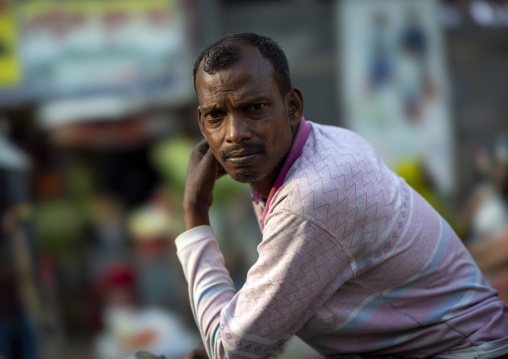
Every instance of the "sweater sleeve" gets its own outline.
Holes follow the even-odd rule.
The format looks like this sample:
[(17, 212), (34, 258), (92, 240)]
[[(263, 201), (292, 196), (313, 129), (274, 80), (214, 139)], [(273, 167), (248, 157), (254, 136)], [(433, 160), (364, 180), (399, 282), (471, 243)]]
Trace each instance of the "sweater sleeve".
[(334, 238), (326, 231), (315, 224), (287, 211), (279, 211), (270, 216), (263, 232), (263, 239), (258, 248), (259, 258), (249, 271), (245, 284), (241, 290), (235, 293), (231, 279), (224, 265), (224, 260), (210, 226), (202, 226), (189, 230), (177, 238), (178, 255), (188, 282), (191, 307), (210, 358), (266, 358), (276, 351), (309, 320), (316, 308), (321, 306), (352, 274), (347, 256)]

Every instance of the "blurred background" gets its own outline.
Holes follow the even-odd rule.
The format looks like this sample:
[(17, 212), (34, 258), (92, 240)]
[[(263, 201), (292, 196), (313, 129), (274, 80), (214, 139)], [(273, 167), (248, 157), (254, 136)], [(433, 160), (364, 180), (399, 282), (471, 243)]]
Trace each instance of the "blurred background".
[[(459, 234), (502, 299), (508, 301), (508, 1), (456, 0), (263, 0), (0, 0), (0, 203), (2, 226), (0, 241), (0, 359), (32, 358), (122, 359), (141, 349), (180, 359), (200, 341), (187, 300), (187, 286), (175, 254), (173, 239), (184, 230), (181, 205), (189, 149), (200, 139), (192, 79), (193, 60), (205, 46), (228, 32), (256, 32), (276, 38), (288, 56), (293, 83), (304, 92), (306, 120), (349, 128), (363, 135), (374, 144), (388, 164), (437, 208)], [(248, 269), (256, 258), (256, 247), (262, 237), (250, 206), (250, 189), (224, 177), (215, 190), (211, 219), (236, 286), (241, 287)], [(282, 355), (291, 358), (319, 358), (297, 344)]]

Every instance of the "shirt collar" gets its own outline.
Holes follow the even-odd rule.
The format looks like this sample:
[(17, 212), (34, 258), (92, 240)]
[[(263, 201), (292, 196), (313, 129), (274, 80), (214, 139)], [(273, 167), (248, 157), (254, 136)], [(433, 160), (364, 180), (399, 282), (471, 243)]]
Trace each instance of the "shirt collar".
[[(279, 172), (270, 192), (260, 220), (264, 222), (265, 217), (268, 212), (271, 200), (276, 192), (282, 185), (289, 170), (296, 160), (301, 156), (303, 148), (306, 143), (310, 133), (311, 126), (302, 115), (297, 131), (296, 135), (289, 152)], [(260, 196), (257, 192), (253, 192), (253, 199), (255, 203), (260, 203)]]

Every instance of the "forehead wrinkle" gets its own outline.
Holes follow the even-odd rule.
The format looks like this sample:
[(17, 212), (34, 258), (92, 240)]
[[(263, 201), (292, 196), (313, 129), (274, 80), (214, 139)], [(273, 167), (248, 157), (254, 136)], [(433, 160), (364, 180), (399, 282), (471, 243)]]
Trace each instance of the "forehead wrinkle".
[[(206, 79), (202, 79), (205, 87), (201, 89), (199, 98), (205, 102), (223, 103), (228, 102), (233, 104), (240, 103), (246, 99), (268, 96), (270, 96), (269, 88), (272, 86), (275, 80), (271, 78), (261, 81), (258, 79), (250, 79), (253, 77), (242, 73), (240, 76), (240, 81), (242, 85), (238, 86), (235, 82), (231, 83), (231, 82), (220, 79), (220, 75), (215, 78), (215, 74)], [(243, 81), (242, 77), (246, 77), (246, 81)], [(203, 107), (207, 104), (203, 103)], [(230, 77), (227, 74), (226, 77)]]

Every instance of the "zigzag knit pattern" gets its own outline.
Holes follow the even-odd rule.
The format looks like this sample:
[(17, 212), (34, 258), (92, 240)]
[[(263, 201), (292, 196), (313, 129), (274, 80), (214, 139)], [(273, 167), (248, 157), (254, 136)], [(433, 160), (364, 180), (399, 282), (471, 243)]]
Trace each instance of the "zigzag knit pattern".
[(261, 203), (254, 193), (254, 205), (264, 237), (258, 248), (259, 258), (249, 272), (244, 287), (235, 294), (216, 240), (210, 227), (196, 227), (177, 238), (178, 254), (188, 281), (193, 313), (212, 358), (265, 358), (280, 348), (294, 333), (325, 355), (344, 353), (393, 354), (422, 357), (453, 349), (476, 345), (508, 335), (502, 324), (508, 322), (508, 311), (485, 281), (464, 247), (448, 224), (414, 191), (385, 165), (374, 150), (363, 138), (348, 130), (306, 122), (302, 119), (297, 137), (267, 203)]

